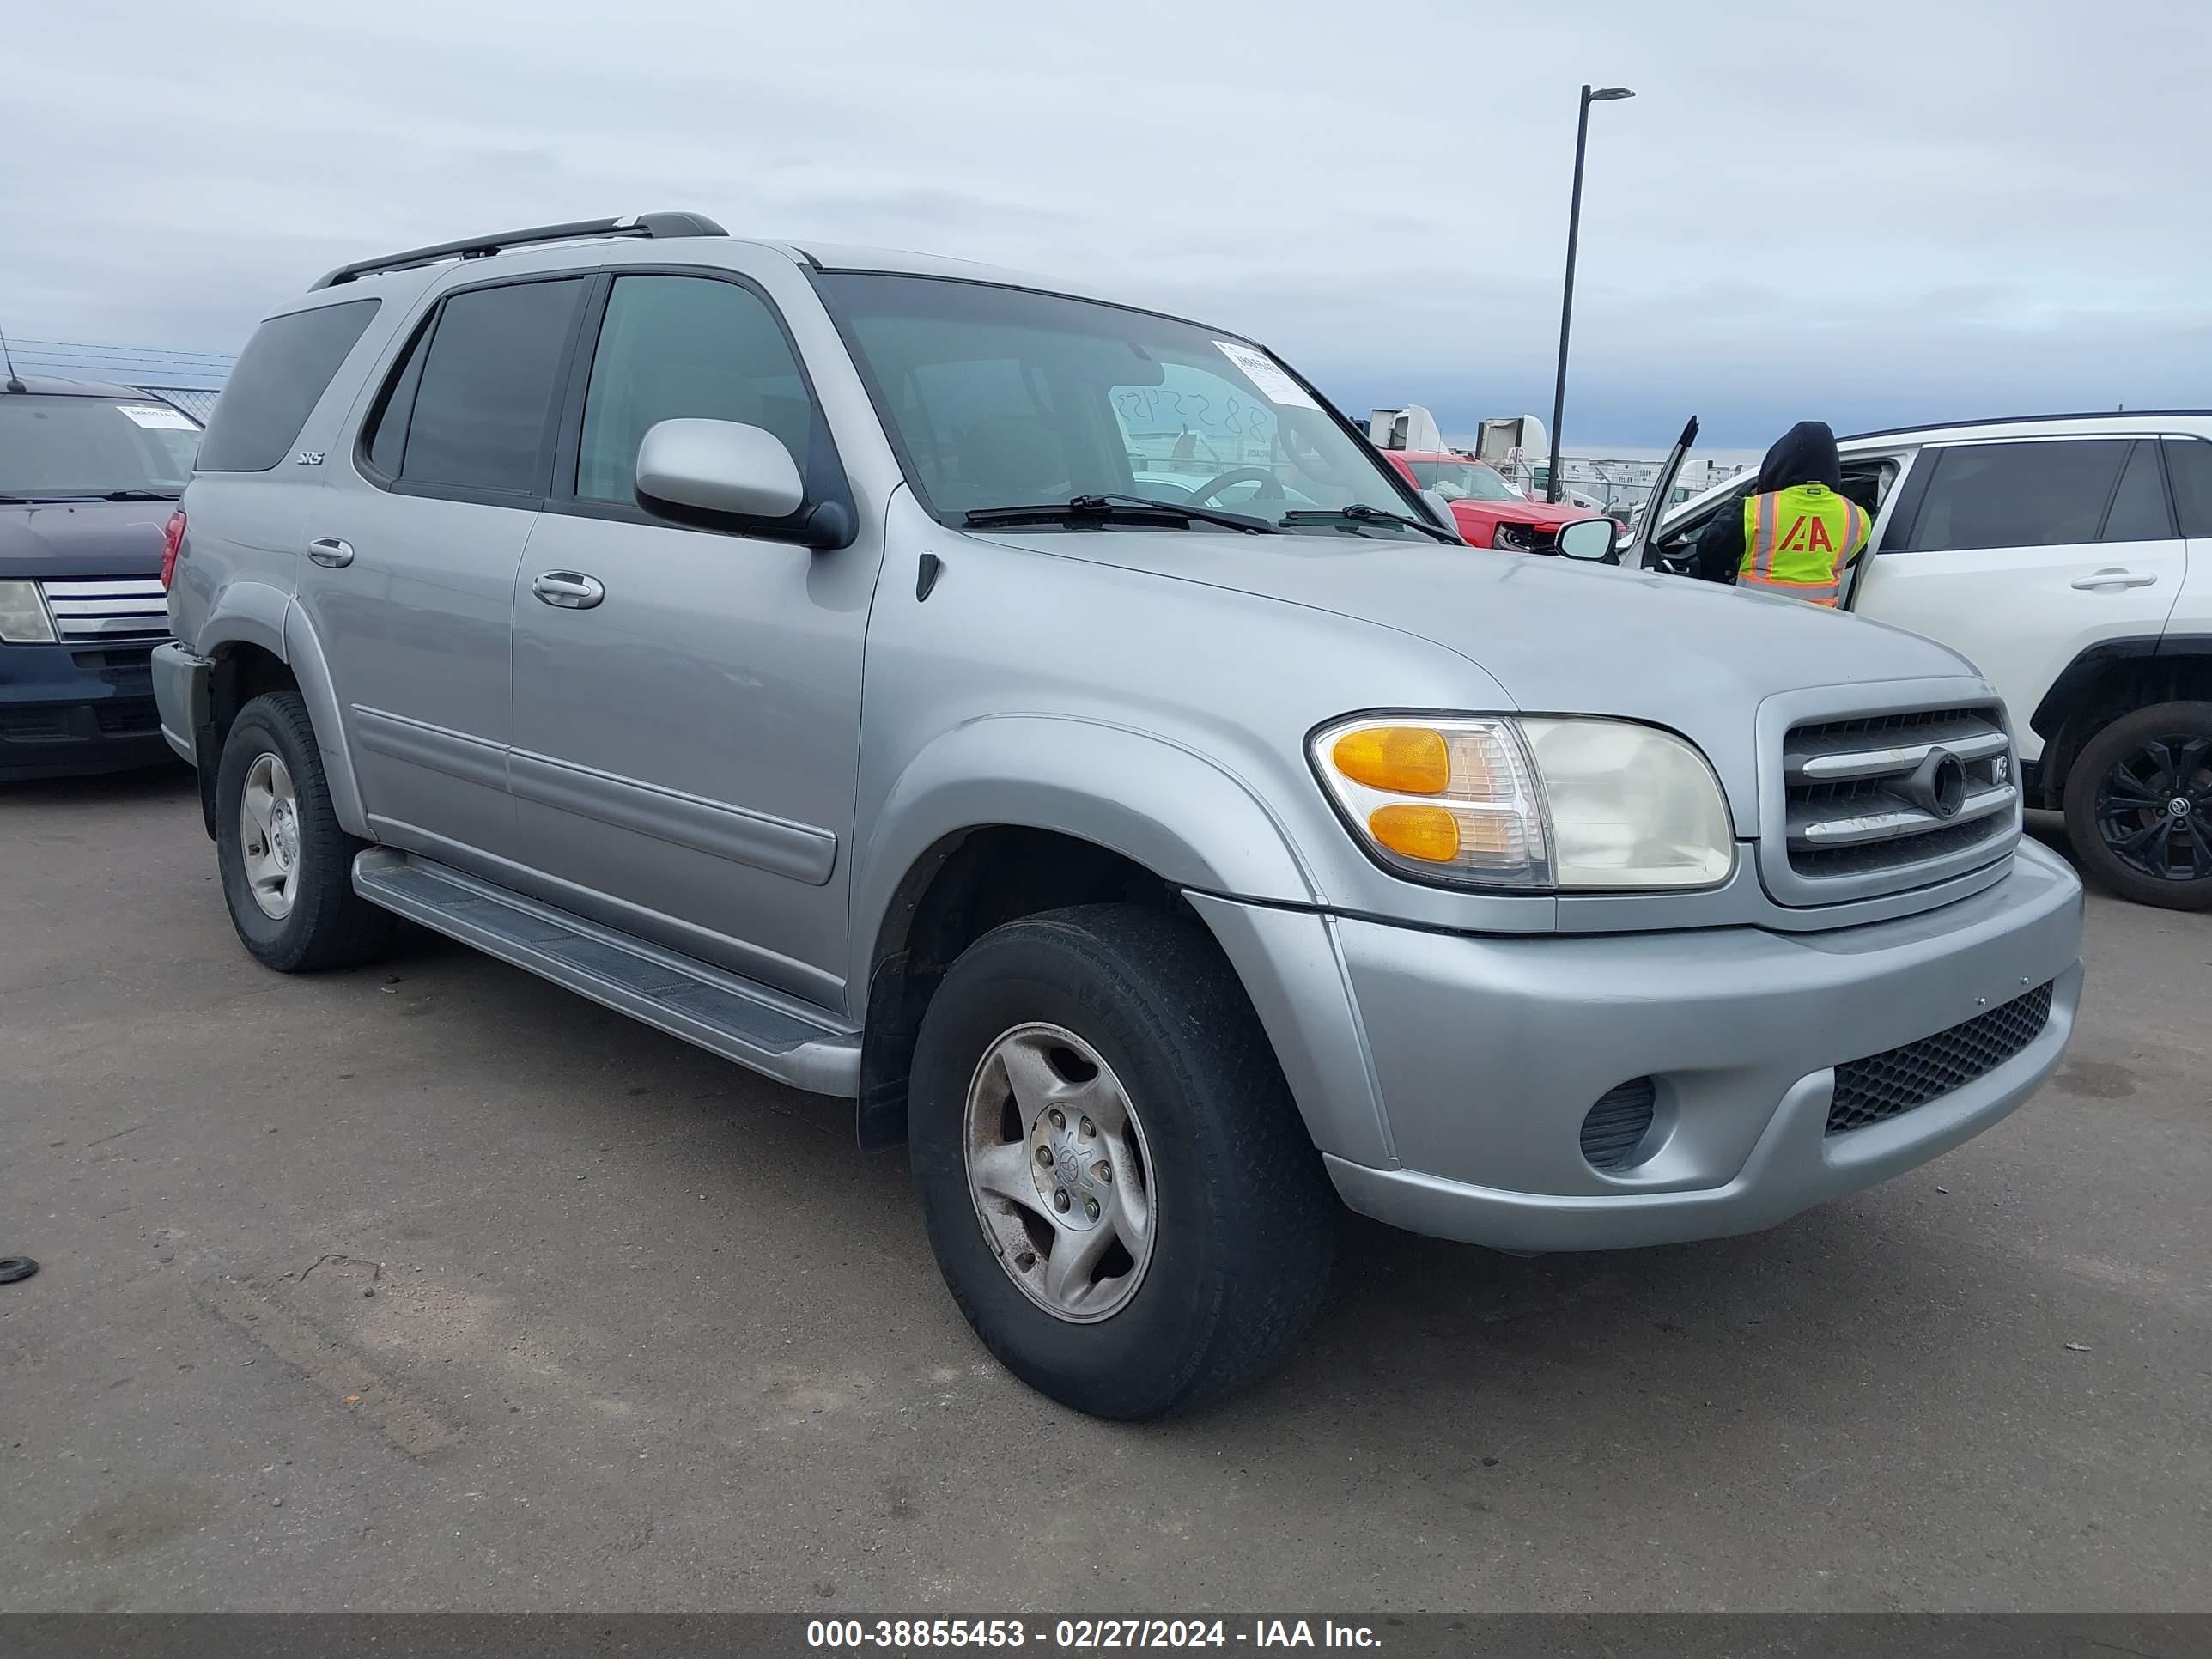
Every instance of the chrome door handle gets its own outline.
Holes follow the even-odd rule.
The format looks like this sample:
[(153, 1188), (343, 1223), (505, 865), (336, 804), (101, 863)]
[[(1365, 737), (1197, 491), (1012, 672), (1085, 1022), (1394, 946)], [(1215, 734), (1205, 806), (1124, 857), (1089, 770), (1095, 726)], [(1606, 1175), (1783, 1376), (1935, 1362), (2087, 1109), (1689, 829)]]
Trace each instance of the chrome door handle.
[(585, 609), (598, 605), (605, 599), (605, 586), (592, 576), (570, 571), (552, 571), (541, 574), (532, 582), (532, 592), (543, 602), (560, 608)]
[(2109, 568), (2072, 581), (2071, 586), (2078, 590), (2091, 591), (2105, 588), (2133, 588), (2154, 585), (2160, 580), (2155, 574), (2130, 572), (2122, 568)]
[(307, 550), (309, 558), (317, 564), (330, 568), (341, 568), (348, 565), (354, 560), (354, 550), (348, 542), (336, 538), (318, 538), (309, 543)]

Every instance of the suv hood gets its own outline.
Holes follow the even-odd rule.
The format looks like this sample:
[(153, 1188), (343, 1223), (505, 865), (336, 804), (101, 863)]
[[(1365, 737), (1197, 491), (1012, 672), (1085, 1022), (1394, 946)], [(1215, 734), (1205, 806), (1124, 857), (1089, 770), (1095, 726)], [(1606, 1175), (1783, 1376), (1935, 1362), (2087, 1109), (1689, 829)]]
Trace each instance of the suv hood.
[(1534, 501), (1499, 501), (1466, 497), (1449, 502), (1455, 516), (1489, 524), (1502, 522), (1536, 525), (1565, 525), (1604, 515), (1594, 510), (1567, 502), (1553, 503)]
[(0, 580), (105, 576), (150, 576), (159, 574), (167, 520), (175, 507), (173, 501), (91, 501), (25, 505), (0, 504)]
[[(1963, 656), (1920, 636), (1843, 613), (1683, 578), (1553, 558), (1498, 558), (1462, 548), (1349, 536), (1104, 531), (988, 534), (994, 542), (1249, 593), (1375, 623), (1449, 649), (1486, 673), (1511, 699), (1510, 713), (1611, 715), (1669, 727), (1699, 744), (1723, 779), (1741, 836), (1755, 833), (1758, 787), (1755, 716), (1761, 702), (1778, 692), (1885, 681), (1980, 677)], [(1390, 664), (1376, 662), (1374, 708), (1394, 702)], [(1353, 711), (1316, 710), (1316, 720)]]

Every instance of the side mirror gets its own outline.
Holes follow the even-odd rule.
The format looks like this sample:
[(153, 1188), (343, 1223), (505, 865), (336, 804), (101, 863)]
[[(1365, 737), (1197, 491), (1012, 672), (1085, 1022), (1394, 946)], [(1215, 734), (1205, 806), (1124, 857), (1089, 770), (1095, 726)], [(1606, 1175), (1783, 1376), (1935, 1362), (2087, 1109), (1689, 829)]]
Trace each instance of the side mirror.
[(804, 503), (804, 485), (793, 456), (780, 438), (759, 427), (714, 419), (681, 418), (659, 422), (647, 432), (638, 453), (635, 482), (640, 498), (702, 511), (768, 520), (787, 518)]
[(1602, 561), (1612, 553), (1615, 542), (1615, 526), (1609, 518), (1595, 518), (1574, 522), (1561, 527), (1557, 537), (1557, 549), (1562, 556), (1583, 561)]
[(1439, 524), (1455, 536), (1463, 537), (1458, 520), (1452, 510), (1449, 500), (1437, 490), (1431, 489), (1419, 491), (1423, 501), (1431, 509)]

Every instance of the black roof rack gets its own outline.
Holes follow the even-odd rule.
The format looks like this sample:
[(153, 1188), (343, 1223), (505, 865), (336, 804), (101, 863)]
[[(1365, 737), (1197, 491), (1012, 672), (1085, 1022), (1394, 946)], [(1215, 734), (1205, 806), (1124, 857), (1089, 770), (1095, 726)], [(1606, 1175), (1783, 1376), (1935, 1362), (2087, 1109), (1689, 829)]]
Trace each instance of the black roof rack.
[(663, 212), (523, 228), (413, 249), (342, 265), (326, 274), (311, 286), (313, 290), (326, 289), (369, 274), (407, 269), (449, 259), (488, 258), (507, 249), (593, 237), (632, 236), (652, 238), (727, 235), (722, 226), (704, 216), (685, 212)]

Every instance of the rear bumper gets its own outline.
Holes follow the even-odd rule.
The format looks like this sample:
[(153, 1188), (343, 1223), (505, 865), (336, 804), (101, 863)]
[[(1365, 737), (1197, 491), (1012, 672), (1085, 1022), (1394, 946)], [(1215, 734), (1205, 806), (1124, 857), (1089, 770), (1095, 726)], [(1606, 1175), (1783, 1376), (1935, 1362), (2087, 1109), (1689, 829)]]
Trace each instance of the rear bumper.
[(211, 662), (186, 650), (173, 640), (154, 648), (149, 665), (153, 696), (158, 709), (160, 735), (178, 757), (197, 766), (197, 736), (210, 718)]
[(140, 767), (165, 761), (171, 754), (160, 732), (146, 646), (0, 645), (0, 780), (93, 774)]

